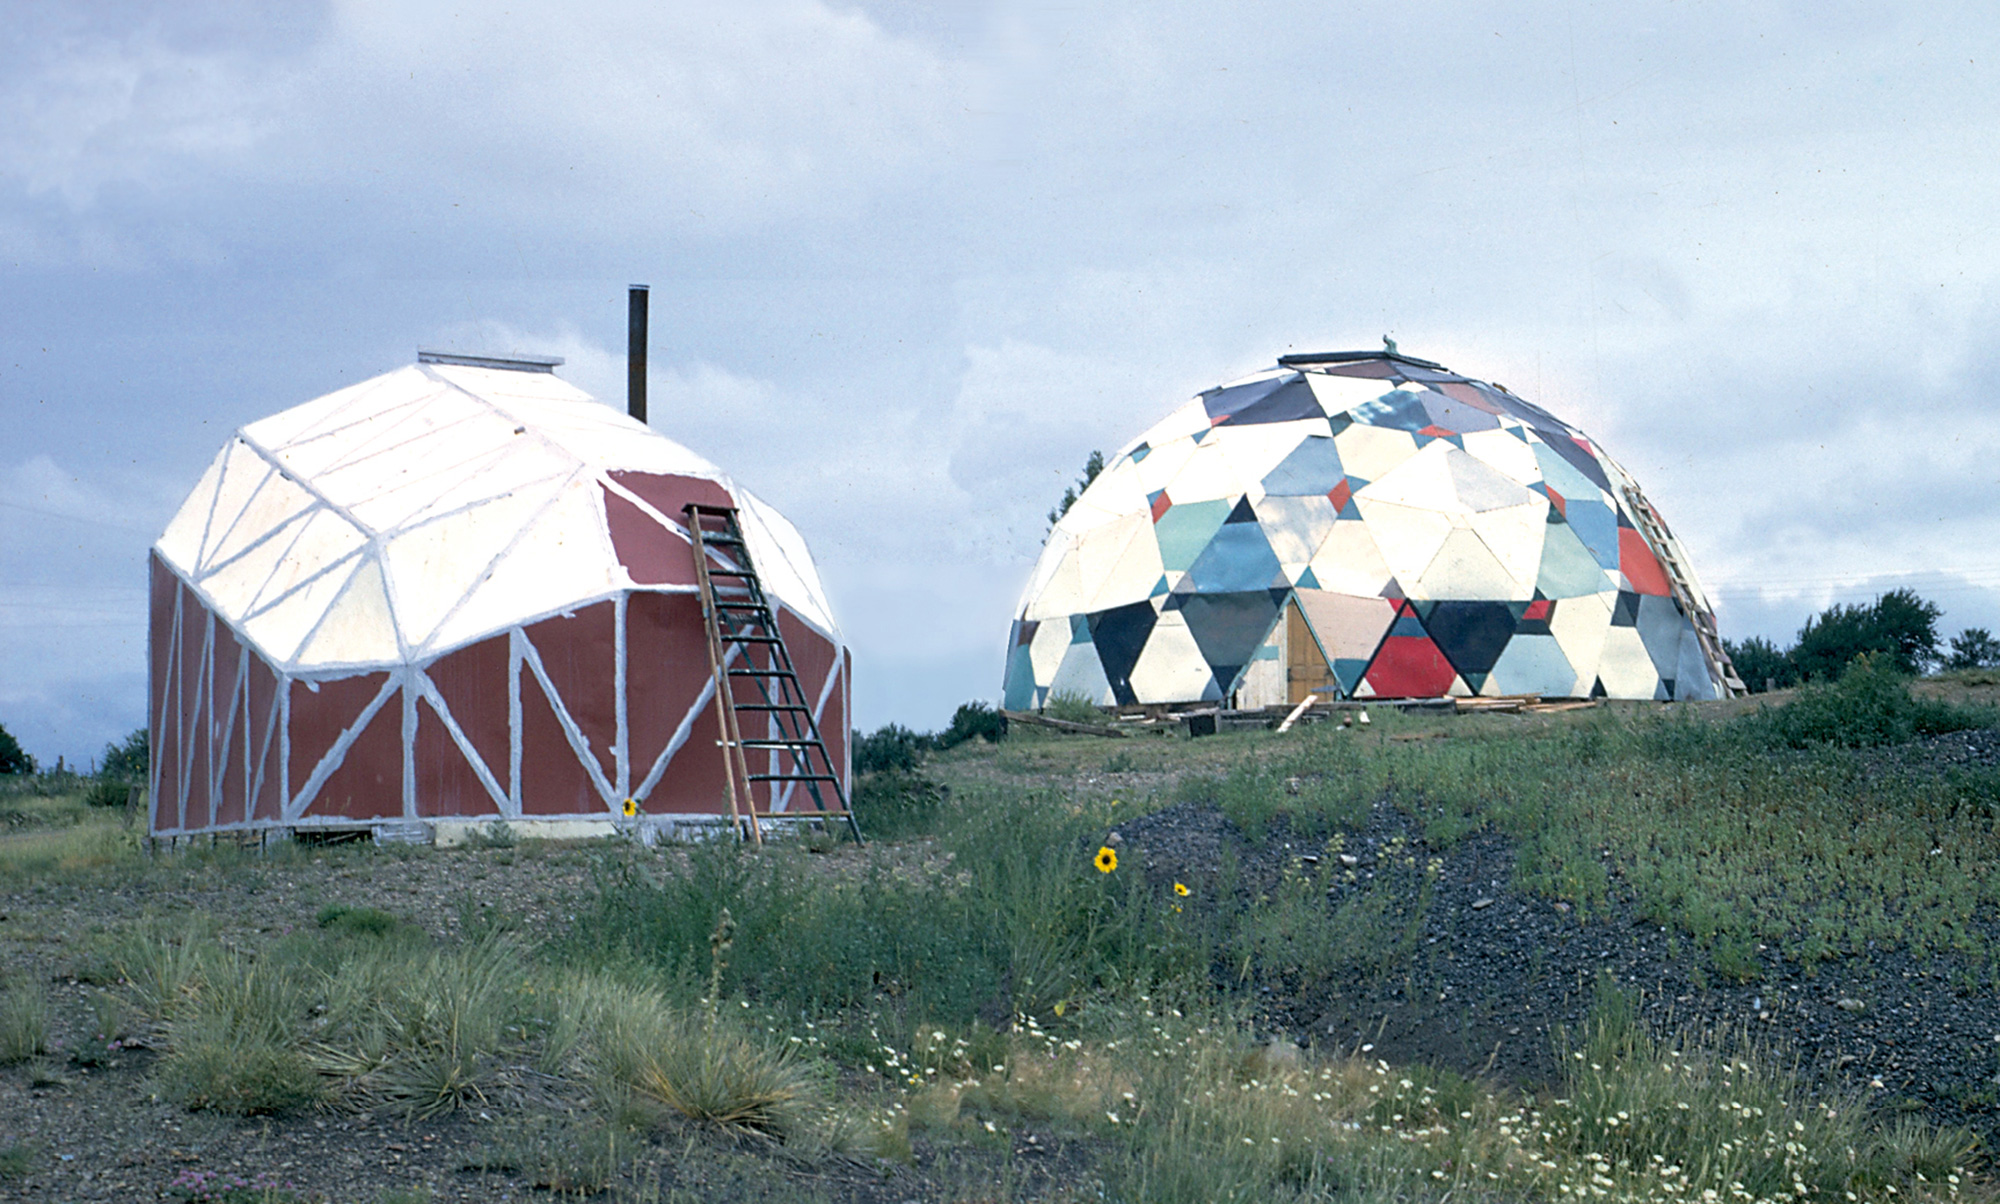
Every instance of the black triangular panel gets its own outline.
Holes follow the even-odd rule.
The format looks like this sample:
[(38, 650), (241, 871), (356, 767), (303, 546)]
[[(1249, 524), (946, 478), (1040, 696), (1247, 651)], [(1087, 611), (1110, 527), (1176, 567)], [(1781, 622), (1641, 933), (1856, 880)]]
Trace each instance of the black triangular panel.
[(1157, 616), (1150, 599), (1088, 615), (1089, 629), (1106, 677), (1120, 705), (1133, 705), (1136, 701), (1129, 682), (1131, 672), (1157, 620)]

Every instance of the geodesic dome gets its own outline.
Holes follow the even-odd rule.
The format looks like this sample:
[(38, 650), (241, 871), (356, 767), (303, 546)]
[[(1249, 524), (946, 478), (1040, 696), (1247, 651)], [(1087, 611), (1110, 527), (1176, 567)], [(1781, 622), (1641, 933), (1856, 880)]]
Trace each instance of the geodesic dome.
[[(221, 451), (152, 550), (150, 653), (153, 833), (361, 826), (413, 838), (446, 820), (615, 821), (633, 798), (643, 817), (728, 814), (709, 651), (682, 508), (690, 502), (734, 507), (837, 771), (845, 777), (850, 664), (810, 556), (795, 528), (714, 465), (553, 375), (553, 361), (454, 362), (446, 356), (402, 368), (245, 426)], [(759, 782), (756, 806), (783, 811), (792, 800)]]
[(1008, 708), (1041, 707), (1053, 693), (1079, 694), (1102, 706), (1232, 700), (1246, 708), (1327, 697), (1537, 696), (1707, 700), (1727, 692), (1732, 678), (1708, 603), (1683, 551), (1628, 474), (1583, 433), (1506, 390), (1391, 351), (1283, 357), (1276, 368), (1202, 393), (1116, 454), (1051, 531), (1013, 623), (1003, 692)]

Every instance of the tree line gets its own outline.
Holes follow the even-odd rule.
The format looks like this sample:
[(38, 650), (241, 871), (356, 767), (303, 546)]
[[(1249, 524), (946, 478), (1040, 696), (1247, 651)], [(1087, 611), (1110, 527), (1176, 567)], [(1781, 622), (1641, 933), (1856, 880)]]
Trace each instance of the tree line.
[(1835, 604), (1805, 621), (1791, 647), (1782, 649), (1764, 636), (1723, 643), (1740, 677), (1753, 692), (1794, 686), (1806, 681), (1835, 679), (1858, 655), (1869, 654), (1885, 659), (1903, 674), (1915, 676), (1935, 671), (2000, 667), (2000, 642), (1984, 627), (1967, 627), (1946, 644), (1937, 629), (1942, 609), (1905, 587), (1882, 594), (1872, 603)]

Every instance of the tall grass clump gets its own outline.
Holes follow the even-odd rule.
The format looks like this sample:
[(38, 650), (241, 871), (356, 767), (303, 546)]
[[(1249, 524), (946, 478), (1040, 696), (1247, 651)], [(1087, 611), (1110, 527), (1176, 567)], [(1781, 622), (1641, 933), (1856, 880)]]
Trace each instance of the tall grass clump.
[(0, 1065), (26, 1061), (48, 1052), (50, 1040), (50, 1009), (46, 989), (40, 981), (24, 979), (13, 983), (0, 992)]
[(526, 1008), (521, 998), (529, 982), (528, 966), (518, 946), (496, 937), (441, 950), (411, 941), (386, 941), (349, 953), (326, 982), (326, 1023), (311, 1045), (315, 1066), (339, 1080), (338, 1095), (350, 1103), (391, 1107), (422, 1118), (486, 1099), (496, 1075), (495, 1055)]
[(204, 963), (198, 977), (189, 982), (189, 996), (175, 1008), (168, 1026), (168, 1050), (158, 1065), (156, 1078), (164, 1095), (193, 1108), (235, 1115), (284, 1113), (319, 1102), (325, 1095), (318, 1072), (299, 1044), (298, 1030), (310, 1002), (309, 983), (292, 968), (226, 949)]
[(1856, 657), (1834, 682), (1816, 681), (1802, 685), (1787, 706), (1763, 708), (1748, 720), (1772, 742), (1800, 749), (1820, 745), (1864, 747), (1904, 743), (1918, 736), (2000, 725), (2000, 711), (1990, 706), (1965, 705), (1912, 696), (1909, 680), (1887, 656), (1865, 653)]

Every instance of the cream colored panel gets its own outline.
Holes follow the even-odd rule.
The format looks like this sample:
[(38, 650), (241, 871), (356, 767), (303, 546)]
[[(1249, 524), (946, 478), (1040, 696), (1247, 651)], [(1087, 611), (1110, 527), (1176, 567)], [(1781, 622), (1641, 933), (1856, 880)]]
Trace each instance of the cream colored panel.
[(344, 560), (334, 559), (330, 568), (317, 577), (310, 578), (276, 603), (240, 622), (239, 627), (269, 661), (282, 666), (290, 662), (301, 642), (312, 630), (352, 576), (362, 557), (357, 553)]
[(1032, 619), (1042, 617), (1036, 611), (1042, 594), (1053, 581), (1075, 540), (1069, 533), (1057, 527), (1050, 534), (1037, 560), (1029, 582), (1022, 595), (1019, 611), (1021, 617)]
[(1036, 686), (1048, 689), (1072, 641), (1072, 628), (1068, 616), (1042, 620), (1030, 642), (1030, 659)]
[[(405, 423), (417, 420), (424, 411), (450, 397), (457, 401), (451, 408), (468, 413), (477, 403), (453, 394), (445, 386), (426, 381), (428, 390), (401, 399), (397, 404), (366, 410), (351, 407), (342, 413), (338, 424), (328, 423), (285, 444), (269, 448), (275, 458), (296, 478), (314, 482), (323, 473), (353, 461), (364, 445), (373, 448), (378, 440), (390, 439)], [(346, 487), (343, 500), (355, 500), (376, 492), (365, 477), (356, 485)]]
[(440, 364), (425, 365), (430, 373), (471, 393), (496, 399), (539, 400), (570, 403), (592, 403), (593, 396), (553, 372), (529, 372)]
[(512, 447), (486, 452), (485, 457), (455, 466), (450, 473), (441, 473), (436, 481), (428, 484), (433, 493), (424, 507), (400, 519), (397, 526), (411, 526), (487, 500), (524, 490), (551, 490), (576, 470), (576, 466), (538, 443)]
[(1155, 446), (1145, 459), (1134, 463), (1137, 483), (1144, 497), (1168, 487), (1200, 446), (1188, 438), (1181, 438), (1167, 444)]
[(1460, 504), (1474, 513), (1523, 506), (1539, 496), (1527, 489), (1524, 485), (1463, 450), (1444, 443), (1447, 448), (1445, 456), (1451, 475), (1452, 486)]
[(244, 511), (252, 505), (261, 489), (274, 473), (270, 465), (241, 439), (231, 440), (224, 453), (225, 461), (203, 541), (203, 550), (198, 560), (200, 570), (208, 569), (219, 559), (220, 547), (240, 526)]
[(1381, 479), (1417, 452), (1415, 439), (1407, 432), (1356, 423), (1333, 437), (1346, 475), (1371, 482)]
[(1518, 584), (1518, 590), (1505, 596), (1531, 598), (1538, 579), (1543, 543), (1546, 538), (1549, 503), (1540, 495), (1521, 490), (1528, 501), (1520, 505), (1475, 513), (1465, 520), (1483, 541), (1486, 547)]
[[(317, 498), (308, 490), (281, 474), (273, 472), (246, 507), (229, 532), (215, 546), (208, 558), (206, 571), (210, 573), (228, 572), (234, 569), (233, 560), (244, 556), (247, 548), (258, 545), (255, 555), (264, 555), (267, 549), (259, 544), (274, 532), (296, 521), (318, 504)], [(254, 590), (244, 600), (254, 596)]]
[(513, 494), (401, 532), (386, 541), (384, 559), (395, 612), (407, 644), (415, 648), (427, 644), (432, 631), (478, 584), (495, 561), (557, 495), (552, 489)]
[(365, 535), (342, 517), (322, 508), (305, 520), (296, 537), (247, 608), (254, 609), (271, 605), (283, 594), (328, 565), (332, 564), (361, 549), (368, 543)]
[(1468, 508), (1461, 504), (1454, 488), (1448, 457), (1458, 450), (1442, 440), (1432, 442), (1397, 466), (1356, 493), (1357, 502), (1371, 501), (1425, 509), (1447, 514), (1469, 513)]
[(1578, 673), (1574, 695), (1587, 697), (1597, 672), (1597, 667), (1610, 624), (1612, 606), (1616, 597), (1615, 591), (1603, 594), (1563, 599), (1556, 602), (1550, 621), (1550, 629), (1565, 657)]
[(328, 608), (318, 627), (296, 655), (296, 669), (326, 668), (342, 665), (395, 662), (401, 655), (378, 561), (367, 557)]
[[(607, 595), (618, 585), (610, 566), (615, 563), (601, 525), (599, 501), (588, 492), (597, 490), (595, 482), (585, 480), (565, 487), (556, 503), (530, 525), (519, 540), (458, 610), (452, 613), (431, 636), (424, 654), (431, 655), (467, 644), (534, 617)], [(404, 601), (392, 592), (392, 601), (400, 611)], [(391, 588), (397, 588), (392, 564)]]
[(1596, 667), (1596, 677), (1601, 680), (1609, 697), (1650, 700), (1654, 698), (1659, 682), (1658, 674), (1635, 627), (1607, 627)]
[(1289, 456), (1308, 435), (1327, 435), (1327, 427), (1322, 419), (1221, 427), (1209, 439), (1217, 443), (1234, 468), (1235, 477), (1244, 484), (1237, 492), (1262, 494), (1261, 480)]
[(1246, 487), (1259, 479), (1255, 476), (1245, 477), (1234, 462), (1219, 448), (1217, 436), (1211, 436), (1198, 446), (1180, 471), (1166, 487), (1174, 504), (1221, 499), (1233, 499), (1242, 495)]
[(1372, 657), (1395, 618), (1396, 603), (1377, 597), (1358, 597), (1320, 590), (1298, 590), (1294, 595), (1329, 665), (1336, 660), (1366, 660)]
[[(1406, 586), (1421, 576), (1434, 559), (1453, 527), (1451, 519), (1433, 509), (1418, 508), (1374, 500), (1365, 494), (1356, 498), (1356, 504), (1392, 574)], [(1335, 588), (1321, 579), (1322, 588)]]
[(1469, 529), (1459, 528), (1451, 531), (1441, 545), (1435, 558), (1413, 585), (1409, 578), (1400, 578), (1408, 596), (1414, 599), (1454, 600), (1530, 600), (1533, 590), (1532, 582), (1524, 584), (1509, 574), (1476, 533)]
[(1333, 528), (1336, 513), (1329, 498), (1323, 495), (1297, 497), (1265, 497), (1253, 504), (1263, 531), (1275, 555), (1289, 571), (1310, 562)]
[(1129, 681), (1138, 702), (1147, 703), (1198, 701), (1210, 688), (1213, 677), (1191, 632), (1179, 612), (1170, 611), (1162, 613), (1132, 671)]
[(767, 590), (832, 639), (839, 641), (839, 631), (810, 551), (796, 528), (773, 508), (751, 492), (730, 486), (739, 504), (739, 512), (752, 560)]
[(1467, 433), (1461, 436), (1466, 452), (1520, 485), (1526, 486), (1541, 482), (1542, 475), (1532, 448), (1523, 440), (1506, 430), (1487, 430)]
[(155, 546), (164, 560), (192, 575), (200, 555), (204, 534), (230, 449), (226, 445), (215, 457), (187, 498), (171, 520)]
[(1076, 542), (1072, 542), (1059, 553), (1060, 559), (1040, 591), (1031, 598), (1023, 617), (1034, 620), (1041, 620), (1083, 612), (1087, 599), (1083, 592), (1082, 577)]
[(1389, 583), (1393, 575), (1366, 523), (1352, 520), (1336, 522), (1311, 560), (1310, 567), (1321, 589), (1340, 593), (1371, 597), (1379, 594)]
[(1100, 473), (1060, 522), (1065, 528), (1078, 533), (1134, 516), (1150, 522), (1150, 512), (1146, 497), (1140, 486), (1136, 466), (1125, 460)]
[(199, 583), (213, 602), (219, 614), (226, 618), (239, 619), (251, 608), (273, 574), (290, 559), (293, 547), (312, 515), (324, 512), (308, 506), (285, 523), (269, 528), (269, 538), (244, 550), (200, 578)]
[(1086, 611), (1094, 612), (1142, 600), (1150, 596), (1163, 575), (1164, 569), (1158, 543), (1145, 516), (1134, 516), (1138, 526), (1119, 558), (1102, 576), (1095, 588), (1087, 596)]
[(367, 380), (282, 411), (244, 427), (243, 434), (254, 443), (270, 451), (328, 431), (384, 408), (391, 408), (439, 392), (438, 384), (413, 365)]

